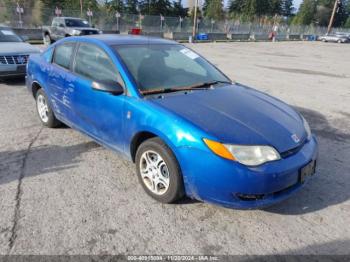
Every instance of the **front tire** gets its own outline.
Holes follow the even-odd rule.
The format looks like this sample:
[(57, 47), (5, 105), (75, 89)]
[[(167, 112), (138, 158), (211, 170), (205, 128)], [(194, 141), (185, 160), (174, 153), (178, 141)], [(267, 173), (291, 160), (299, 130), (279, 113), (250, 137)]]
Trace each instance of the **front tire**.
[(40, 120), (43, 125), (48, 127), (53, 128), (57, 127), (61, 125), (61, 123), (55, 116), (48, 102), (47, 96), (46, 95), (43, 89), (39, 89), (36, 94), (36, 106), (38, 115)]
[(183, 179), (179, 165), (174, 155), (170, 149), (160, 138), (156, 137), (147, 140), (140, 145), (136, 154), (136, 164), (137, 174), (140, 182), (147, 194), (158, 201), (164, 203), (173, 203), (181, 199), (184, 195), (184, 190)]

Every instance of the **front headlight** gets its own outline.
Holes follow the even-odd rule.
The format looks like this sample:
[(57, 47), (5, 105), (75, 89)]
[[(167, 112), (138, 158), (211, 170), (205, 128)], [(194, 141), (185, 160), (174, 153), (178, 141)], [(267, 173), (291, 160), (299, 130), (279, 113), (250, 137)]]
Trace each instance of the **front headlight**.
[(311, 129), (308, 123), (304, 117), (302, 115), (303, 123), (304, 127), (307, 134), (307, 138), (308, 140), (310, 139), (312, 134), (311, 133)]
[(236, 161), (244, 165), (249, 166), (257, 166), (267, 162), (278, 160), (280, 159), (280, 155), (273, 147), (256, 145), (256, 146), (233, 145), (227, 144), (221, 144), (221, 143), (206, 139), (204, 139), (205, 144), (216, 154), (222, 157), (227, 159)]
[(77, 36), (81, 34), (81, 30), (74, 29), (73, 31), (72, 29), (72, 35), (73, 35)]

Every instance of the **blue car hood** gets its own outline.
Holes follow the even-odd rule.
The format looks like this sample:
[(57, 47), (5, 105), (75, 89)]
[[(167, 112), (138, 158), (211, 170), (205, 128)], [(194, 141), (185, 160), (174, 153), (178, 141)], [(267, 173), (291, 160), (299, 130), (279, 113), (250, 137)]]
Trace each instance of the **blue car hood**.
[[(269, 145), (274, 147), (281, 153), (289, 150), (298, 146), (305, 141), (307, 135), (301, 117), (290, 107), (284, 103), (274, 98), (250, 88), (236, 84), (222, 87), (218, 87), (212, 90), (194, 91), (187, 94), (181, 93), (177, 93), (166, 95), (163, 98), (151, 99), (152, 102), (178, 115), (224, 143), (247, 145)], [(296, 135), (299, 139), (294, 139)]]

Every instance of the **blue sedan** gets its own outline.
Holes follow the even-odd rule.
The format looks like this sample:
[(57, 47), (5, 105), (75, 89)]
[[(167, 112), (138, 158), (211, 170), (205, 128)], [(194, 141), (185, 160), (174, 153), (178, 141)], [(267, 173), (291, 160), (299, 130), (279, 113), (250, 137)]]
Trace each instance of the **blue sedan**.
[(300, 114), (281, 101), (266, 94), (232, 81), (208, 61), (185, 46), (168, 40), (138, 36), (97, 35), (82, 37), (70, 37), (57, 42), (41, 54), (31, 56), (28, 64), (27, 87), (35, 99), (39, 118), (44, 126), (56, 127), (63, 123), (86, 134), (99, 143), (125, 156), (135, 163), (139, 181), (148, 195), (163, 203), (173, 203), (186, 196), (195, 199), (233, 208), (249, 209), (272, 205), (287, 198), (303, 186), (315, 173), (318, 146), (307, 122)]

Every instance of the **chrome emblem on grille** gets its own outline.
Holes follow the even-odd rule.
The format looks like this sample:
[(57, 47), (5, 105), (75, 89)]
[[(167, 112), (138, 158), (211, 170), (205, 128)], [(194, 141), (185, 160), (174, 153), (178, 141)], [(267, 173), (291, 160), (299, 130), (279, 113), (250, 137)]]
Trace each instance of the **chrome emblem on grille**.
[(17, 60), (19, 64), (24, 64), (26, 60), (24, 56), (19, 56), (18, 55)]
[(293, 140), (295, 143), (299, 143), (300, 142), (300, 138), (295, 134), (294, 134), (291, 136)]

